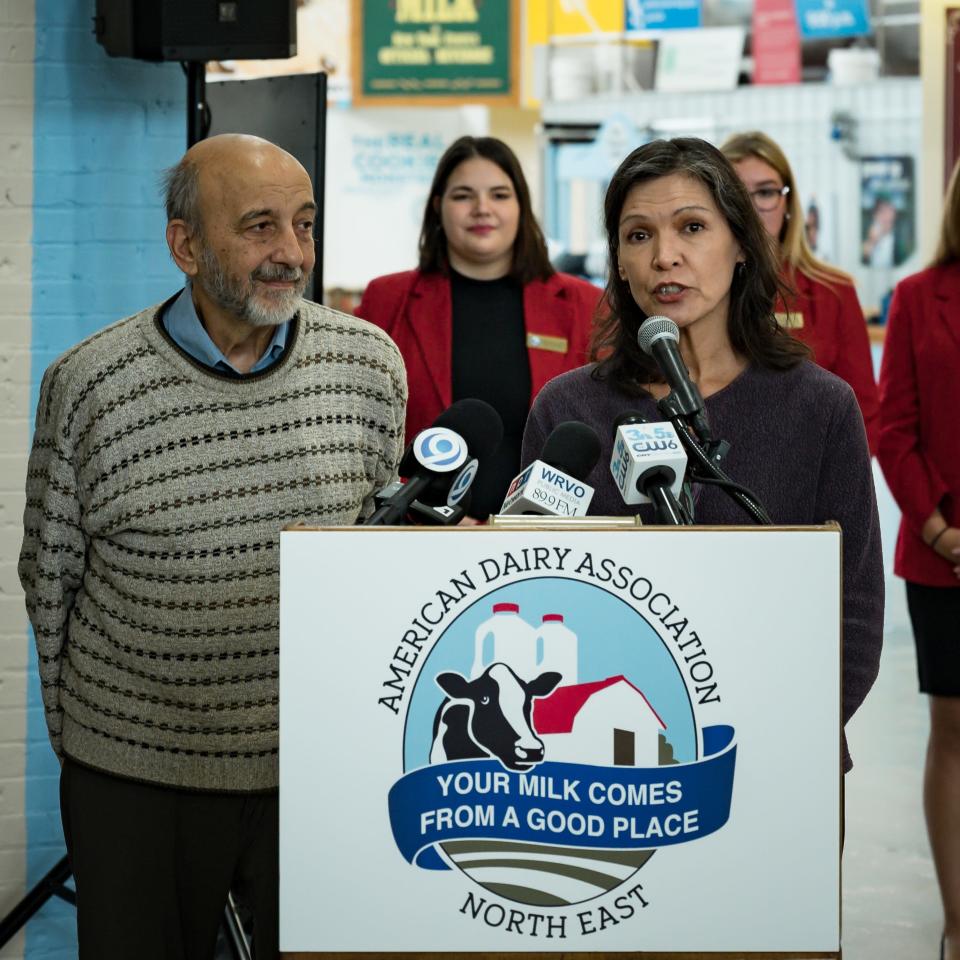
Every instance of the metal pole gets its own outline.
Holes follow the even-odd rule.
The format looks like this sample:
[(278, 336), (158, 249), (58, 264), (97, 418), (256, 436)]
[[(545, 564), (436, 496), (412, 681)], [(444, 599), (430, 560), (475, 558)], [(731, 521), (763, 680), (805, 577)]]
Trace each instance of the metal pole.
[(232, 893), (229, 893), (224, 915), (224, 925), (228, 941), (234, 956), (235, 960), (252, 960), (250, 951)]
[(54, 895), (70, 903), (76, 904), (75, 892), (64, 885), (71, 875), (68, 857), (64, 856), (27, 894), (0, 922), (0, 947), (7, 943), (41, 908)]
[(206, 62), (190, 61), (186, 63), (187, 75), (187, 144), (188, 148), (206, 137), (207, 129), (206, 117), (207, 113), (205, 90), (205, 82)]
[(317, 75), (316, 135), (315, 190), (315, 199), (317, 204), (316, 225), (317, 241), (315, 247), (315, 261), (313, 285), (313, 300), (320, 305), (324, 302), (324, 213), (326, 148), (327, 78), (325, 72)]

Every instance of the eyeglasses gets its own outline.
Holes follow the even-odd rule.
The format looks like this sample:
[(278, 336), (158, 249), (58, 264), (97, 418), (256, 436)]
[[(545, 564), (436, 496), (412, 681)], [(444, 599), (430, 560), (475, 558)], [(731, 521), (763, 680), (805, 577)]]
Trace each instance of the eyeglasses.
[(785, 185), (781, 188), (769, 187), (762, 187), (756, 190), (750, 191), (750, 196), (755, 208), (759, 212), (770, 212), (776, 209), (779, 205), (781, 197), (786, 197), (790, 191), (789, 185)]

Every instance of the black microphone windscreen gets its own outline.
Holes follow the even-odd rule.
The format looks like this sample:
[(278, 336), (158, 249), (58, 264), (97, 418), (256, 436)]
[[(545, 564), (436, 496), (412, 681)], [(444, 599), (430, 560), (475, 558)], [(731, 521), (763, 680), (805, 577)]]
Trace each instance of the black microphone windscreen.
[(398, 468), (399, 477), (408, 478), (422, 469), (413, 452), (413, 443), (411, 442), (407, 447), (403, 455)]
[[(466, 442), (470, 456), (482, 461), (496, 450), (502, 440), (503, 432), (502, 420), (496, 410), (486, 402), (472, 398), (465, 398), (455, 402), (438, 416), (431, 426), (449, 429), (456, 433)], [(412, 443), (404, 454), (399, 467), (400, 476), (409, 477), (423, 470), (413, 451)]]
[(613, 434), (615, 438), (618, 430), (622, 426), (636, 424), (643, 424), (648, 422), (646, 418), (638, 412), (628, 410), (618, 416), (614, 422), (613, 429)]
[(601, 452), (601, 443), (596, 431), (588, 425), (578, 421), (566, 421), (557, 425), (545, 441), (539, 459), (577, 479), (583, 481), (597, 463)]
[(471, 455), (481, 460), (491, 455), (499, 446), (503, 437), (503, 424), (498, 412), (489, 404), (476, 398), (465, 398), (455, 402), (438, 416), (434, 422), (434, 426), (447, 428), (457, 433), (466, 441)]

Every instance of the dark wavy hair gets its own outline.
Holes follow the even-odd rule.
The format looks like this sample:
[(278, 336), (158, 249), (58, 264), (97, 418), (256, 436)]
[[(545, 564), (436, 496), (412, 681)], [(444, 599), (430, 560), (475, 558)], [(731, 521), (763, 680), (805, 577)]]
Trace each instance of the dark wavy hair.
[(419, 270), (424, 273), (438, 272), (446, 274), (449, 268), (447, 241), (441, 222), (440, 203), (451, 174), (464, 161), (477, 157), (489, 160), (502, 169), (510, 179), (519, 205), (518, 231), (513, 247), (513, 255), (510, 275), (518, 282), (524, 284), (536, 279), (546, 280), (555, 273), (548, 256), (545, 240), (532, 210), (529, 189), (517, 157), (506, 143), (496, 138), (463, 136), (450, 145), (439, 161), (425, 207), (419, 242)]
[(616, 265), (618, 261), (620, 216), (629, 191), (638, 184), (679, 173), (705, 185), (746, 258), (745, 266), (735, 269), (731, 282), (728, 332), (734, 349), (753, 363), (771, 369), (789, 369), (810, 355), (808, 348), (781, 328), (773, 315), (778, 296), (788, 298), (791, 292), (779, 276), (778, 254), (754, 208), (749, 194), (730, 163), (717, 148), (700, 138), (677, 138), (669, 140), (655, 140), (637, 148), (622, 162), (609, 183), (604, 202), (604, 221), (608, 240), (609, 276), (604, 296), (610, 312), (599, 315), (591, 343), (591, 358), (600, 361), (592, 374), (598, 379), (609, 379), (620, 390), (634, 396), (646, 394), (644, 385), (665, 380), (653, 359), (642, 352), (637, 342), (638, 329), (647, 316), (634, 300), (627, 281), (620, 278)]

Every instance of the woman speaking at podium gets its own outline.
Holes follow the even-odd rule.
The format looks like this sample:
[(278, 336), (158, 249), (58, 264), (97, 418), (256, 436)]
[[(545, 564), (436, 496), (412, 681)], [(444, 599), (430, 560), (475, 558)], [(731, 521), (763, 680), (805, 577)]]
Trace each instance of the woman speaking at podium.
[(902, 514), (895, 554), (894, 571), (906, 580), (907, 599), (916, 645), (920, 691), (929, 695), (931, 720), (924, 781), (924, 809), (945, 912), (945, 929), (941, 956), (948, 960), (960, 959), (960, 439), (956, 422), (960, 399), (960, 164), (956, 165), (948, 187), (937, 252), (931, 267), (900, 282), (892, 298), (880, 377), (881, 414), (878, 459)]
[[(682, 138), (648, 143), (631, 153), (615, 172), (603, 205), (610, 267), (606, 293), (610, 313), (597, 327), (592, 348), (594, 363), (559, 376), (544, 387), (534, 402), (524, 438), (523, 464), (535, 459), (555, 425), (575, 417), (598, 430), (603, 447), (599, 463), (585, 481), (596, 489), (589, 513), (615, 515), (645, 510), (624, 505), (609, 469), (616, 420), (630, 410), (652, 422), (664, 420), (655, 403), (671, 392), (654, 360), (642, 352), (637, 340), (639, 325), (650, 316), (666, 316), (679, 327), (679, 351), (702, 396), (713, 435), (732, 444), (721, 465), (730, 478), (752, 490), (776, 524), (814, 524), (835, 520), (842, 524), (844, 612), (843, 721), (849, 720), (876, 679), (882, 638), (883, 580), (878, 519), (867, 442), (857, 400), (847, 383), (808, 360), (808, 348), (779, 327), (773, 313), (781, 288), (777, 258), (744, 185), (722, 153), (702, 139)], [(749, 516), (717, 486), (693, 485), (694, 519), (701, 524), (750, 524)], [(845, 770), (852, 764), (844, 747)]]
[(355, 313), (385, 330), (399, 347), (407, 369), (409, 388), (406, 427), (407, 440), (432, 423), (439, 413), (459, 398), (475, 397), (490, 402), (504, 421), (504, 438), (498, 451), (484, 463), (473, 485), (470, 514), (483, 519), (499, 510), (510, 481), (518, 471), (523, 430), (532, 397), (550, 378), (585, 363), (592, 320), (601, 291), (590, 283), (553, 270), (543, 236), (532, 210), (529, 192), (519, 161), (506, 143), (492, 137), (461, 137), (448, 148), (438, 163), (424, 211), (419, 246), (419, 266), (415, 270), (380, 277), (369, 284)]

